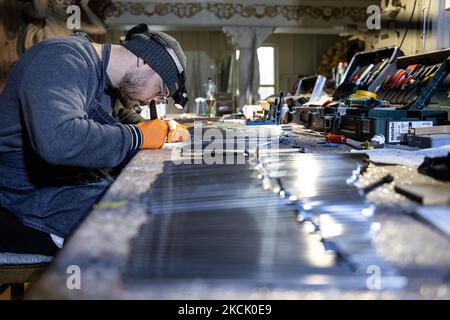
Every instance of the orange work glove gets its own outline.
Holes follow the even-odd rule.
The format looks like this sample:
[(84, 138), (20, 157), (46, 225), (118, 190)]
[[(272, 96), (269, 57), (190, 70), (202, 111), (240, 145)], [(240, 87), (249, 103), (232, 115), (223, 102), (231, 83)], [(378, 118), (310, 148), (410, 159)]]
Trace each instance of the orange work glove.
[(168, 120), (166, 122), (169, 128), (169, 131), (167, 137), (167, 143), (186, 141), (190, 136), (189, 132), (186, 128), (186, 127), (173, 120)]
[(155, 119), (156, 120), (145, 121), (140, 123), (136, 125), (140, 131), (143, 139), (140, 149), (157, 149), (162, 148), (166, 139), (168, 132), (168, 127), (167, 123), (163, 120)]
[(130, 150), (145, 149), (158, 149), (163, 146), (167, 136), (169, 129), (167, 123), (163, 120), (156, 119), (154, 120), (146, 121), (139, 123), (136, 125), (126, 125), (126, 127), (129, 131), (132, 137)]

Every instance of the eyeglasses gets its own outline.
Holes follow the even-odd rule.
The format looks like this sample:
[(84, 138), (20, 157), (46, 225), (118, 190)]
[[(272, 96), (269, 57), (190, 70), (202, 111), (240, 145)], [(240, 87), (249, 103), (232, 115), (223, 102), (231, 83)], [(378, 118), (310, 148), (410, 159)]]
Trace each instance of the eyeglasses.
[(163, 84), (162, 83), (161, 89), (155, 96), (154, 98), (149, 101), (154, 100), (156, 104), (162, 103), (166, 104), (168, 103), (168, 99), (170, 95), (170, 93), (167, 87)]
[(168, 102), (168, 97), (162, 95), (158, 95), (152, 100), (154, 100), (156, 104), (161, 104), (159, 103), (167, 104)]

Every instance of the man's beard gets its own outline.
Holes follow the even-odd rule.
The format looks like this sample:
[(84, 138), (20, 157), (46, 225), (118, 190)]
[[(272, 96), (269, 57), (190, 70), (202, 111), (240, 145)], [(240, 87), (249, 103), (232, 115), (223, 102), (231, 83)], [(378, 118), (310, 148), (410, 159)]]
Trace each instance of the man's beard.
[(131, 72), (127, 72), (120, 81), (117, 87), (119, 94), (119, 99), (125, 108), (132, 108), (147, 103), (144, 101), (139, 101), (138, 96), (144, 91), (145, 87), (145, 75), (137, 75)]

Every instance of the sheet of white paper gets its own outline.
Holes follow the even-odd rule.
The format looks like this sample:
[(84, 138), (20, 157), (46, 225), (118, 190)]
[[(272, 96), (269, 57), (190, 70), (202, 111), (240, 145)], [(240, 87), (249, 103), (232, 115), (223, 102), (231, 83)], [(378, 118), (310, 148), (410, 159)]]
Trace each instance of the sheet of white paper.
[(386, 149), (364, 150), (352, 150), (352, 152), (361, 153), (365, 153), (369, 155), (370, 160), (376, 163), (390, 164), (394, 164), (410, 166), (418, 166), (422, 164), (425, 157), (431, 157), (431, 158), (447, 156), (450, 151), (450, 145), (449, 145), (439, 147), (412, 151), (395, 149)]

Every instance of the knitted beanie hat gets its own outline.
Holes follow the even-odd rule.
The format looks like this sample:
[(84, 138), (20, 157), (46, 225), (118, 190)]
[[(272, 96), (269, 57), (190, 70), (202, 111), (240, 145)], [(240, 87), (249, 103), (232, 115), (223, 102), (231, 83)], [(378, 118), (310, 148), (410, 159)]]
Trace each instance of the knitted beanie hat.
[(187, 96), (185, 86), (186, 57), (178, 42), (172, 37), (165, 33), (156, 31), (149, 31), (147, 24), (141, 24), (129, 30), (125, 40), (120, 43), (131, 52), (145, 61), (154, 71), (158, 73), (168, 88), (170, 93), (176, 104), (179, 104), (182, 108), (187, 103)]

